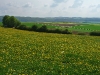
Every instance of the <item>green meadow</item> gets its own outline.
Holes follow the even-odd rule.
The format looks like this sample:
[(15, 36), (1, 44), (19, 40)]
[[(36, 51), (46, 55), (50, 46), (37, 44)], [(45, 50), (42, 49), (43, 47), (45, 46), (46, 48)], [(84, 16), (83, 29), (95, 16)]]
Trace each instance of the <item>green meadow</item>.
[[(100, 31), (100, 24), (84, 23), (66, 23), (60, 22), (56, 23), (58, 22), (53, 23), (51, 22), (47, 23), (49, 22), (45, 23), (38, 23), (26, 22), (21, 23), (29, 27), (30, 27), (34, 25), (38, 25), (36, 26), (40, 27), (44, 25), (46, 25), (48, 29), (63, 29), (61, 30), (67, 29), (71, 31), (85, 32), (91, 32), (96, 31)], [(68, 25), (70, 25), (73, 24), (73, 26), (65, 27)], [(62, 24), (66, 25), (63, 27)], [(60, 26), (60, 24), (61, 24), (61, 25)], [(74, 26), (74, 24), (75, 24), (75, 25)], [(57, 27), (57, 25), (58, 25), (58, 26)]]
[(12, 28), (6, 28), (0, 27), (0, 75), (100, 75), (100, 37), (96, 36), (85, 36), (70, 34), (69, 35), (65, 34), (61, 34), (45, 33), (33, 32), (21, 30), (19, 30)]
[[(84, 23), (70, 23), (64, 22), (66, 23), (60, 22), (46, 22), (42, 23), (34, 22), (22, 22), (22, 24), (27, 26), (28, 27), (32, 27), (34, 25), (38, 25), (36, 26), (40, 27), (44, 25), (46, 25), (48, 29), (59, 29), (63, 30), (68, 29), (70, 31), (74, 31), (83, 32), (87, 32), (100, 31), (100, 24)], [(73, 26), (70, 26), (68, 27), (66, 26), (71, 24), (73, 24)], [(62, 26), (63, 23), (65, 26)], [(1, 21), (0, 24), (1, 25), (2, 25)], [(61, 24), (61, 25), (60, 26), (60, 24)], [(75, 25), (74, 26), (74, 24), (75, 24)]]
[(36, 26), (40, 27), (44, 25), (46, 25), (48, 29), (67, 29), (60, 26), (55, 26), (54, 24), (56, 23), (50, 23), (52, 22), (48, 23), (50, 22), (44, 23), (40, 23), (28, 22), (22, 22), (22, 24), (28, 26), (28, 27), (32, 27), (34, 25), (38, 25)]
[(69, 30), (74, 31), (87, 32), (100, 31), (100, 25), (78, 25), (80, 26), (75, 26), (68, 28)]

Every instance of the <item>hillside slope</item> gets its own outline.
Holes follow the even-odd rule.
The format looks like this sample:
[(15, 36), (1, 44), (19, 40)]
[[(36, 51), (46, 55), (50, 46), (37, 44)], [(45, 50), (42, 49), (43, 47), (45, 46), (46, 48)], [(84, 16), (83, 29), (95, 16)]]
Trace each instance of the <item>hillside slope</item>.
[(69, 35), (46, 33), (42, 33), (25, 31), (8, 28), (4, 28), (0, 27), (0, 75), (22, 75), (20, 74), (27, 75), (99, 75), (100, 73), (100, 37), (87, 36)]

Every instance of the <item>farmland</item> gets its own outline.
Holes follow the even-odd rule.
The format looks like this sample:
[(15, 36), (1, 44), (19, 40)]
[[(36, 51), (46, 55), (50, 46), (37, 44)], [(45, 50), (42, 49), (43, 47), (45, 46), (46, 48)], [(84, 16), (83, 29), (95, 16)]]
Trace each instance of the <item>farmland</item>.
[(48, 29), (66, 29), (66, 28), (59, 26), (54, 23), (50, 22), (49, 24), (49, 22), (45, 23), (37, 23), (27, 22), (23, 22), (21, 23), (29, 27), (30, 27), (34, 25), (38, 25), (36, 26), (40, 27), (44, 25), (46, 25)]
[(100, 25), (82, 25), (78, 26), (74, 26), (68, 29), (73, 31), (74, 30), (75, 31), (86, 32), (99, 31), (100, 31)]
[(20, 30), (15, 29), (11, 28), (4, 28), (0, 27), (0, 75), (99, 75), (100, 73), (100, 37), (94, 36), (87, 36), (69, 35), (60, 34), (44, 33), (32, 32)]
[(87, 24), (83, 23), (69, 23), (63, 22), (65, 23), (61, 22), (53, 22), (39, 23), (25, 22), (21, 23), (29, 27), (31, 27), (33, 25), (38, 25), (36, 26), (40, 27), (44, 25), (48, 26), (47, 27), (47, 28), (52, 29), (62, 29), (63, 30), (67, 28), (68, 30), (72, 31), (85, 32), (99, 31), (100, 31), (100, 24), (96, 24), (86, 23)]
[[(28, 27), (32, 27), (33, 25), (37, 25), (38, 27), (42, 27), (40, 26), (46, 25), (48, 29), (59, 29), (63, 30), (67, 29), (72, 32), (73, 31), (83, 32), (87, 32), (100, 31), (100, 24), (84, 23), (77, 23), (63, 22), (22, 22), (22, 24), (27, 26)], [(2, 25), (1, 21), (0, 24), (1, 25)]]

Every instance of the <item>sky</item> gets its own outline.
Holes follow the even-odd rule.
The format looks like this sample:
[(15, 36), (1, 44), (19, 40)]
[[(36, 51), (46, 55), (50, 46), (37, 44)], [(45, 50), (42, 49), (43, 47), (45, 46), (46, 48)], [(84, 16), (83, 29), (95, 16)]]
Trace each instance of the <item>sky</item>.
[(33, 17), (100, 17), (100, 0), (0, 0), (0, 16), (6, 15), (17, 16)]

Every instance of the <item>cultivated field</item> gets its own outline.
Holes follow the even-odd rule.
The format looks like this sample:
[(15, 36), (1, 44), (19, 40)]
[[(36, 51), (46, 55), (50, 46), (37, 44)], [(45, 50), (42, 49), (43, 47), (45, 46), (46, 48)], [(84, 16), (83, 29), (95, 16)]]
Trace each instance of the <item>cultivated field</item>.
[(75, 31), (86, 32), (87, 32), (100, 31), (100, 25), (81, 25), (77, 26), (74, 26), (69, 28), (69, 30)]
[[(44, 25), (46, 25), (48, 29), (59, 29), (63, 30), (68, 29), (68, 30), (73, 32), (74, 31), (83, 32), (87, 32), (100, 31), (100, 24), (84, 23), (72, 23), (68, 22), (70, 23), (64, 22), (65, 23), (61, 22), (46, 22), (42, 23), (32, 22), (22, 22), (22, 24), (28, 26), (28, 27), (32, 27), (34, 25), (38, 25), (36, 26), (40, 27)], [(2, 25), (1, 21), (0, 24), (1, 25)]]
[(49, 22), (51, 23), (47, 22), (48, 23), (38, 23), (26, 22), (21, 23), (29, 27), (33, 27), (31, 26), (36, 25), (39, 27), (40, 27), (44, 25), (46, 25), (48, 29), (67, 29), (65, 27), (57, 25), (58, 24), (53, 23)]
[(4, 28), (0, 27), (0, 75), (100, 75), (100, 37), (94, 36), (86, 36), (70, 35), (58, 34), (44, 33), (32, 32), (19, 30), (8, 28)]
[(25, 22), (21, 23), (29, 27), (30, 27), (34, 25), (38, 25), (36, 26), (40, 27), (44, 25), (48, 26), (47, 27), (47, 28), (52, 29), (62, 29), (63, 30), (67, 28), (68, 30), (72, 31), (85, 32), (99, 31), (100, 31), (100, 24), (96, 24), (86, 23), (87, 24), (83, 23), (68, 23), (64, 22), (66, 23), (60, 22), (55, 23), (57, 22), (55, 22), (51, 23), (53, 22), (39, 23)]

